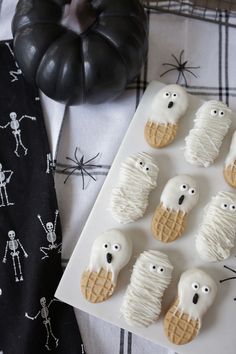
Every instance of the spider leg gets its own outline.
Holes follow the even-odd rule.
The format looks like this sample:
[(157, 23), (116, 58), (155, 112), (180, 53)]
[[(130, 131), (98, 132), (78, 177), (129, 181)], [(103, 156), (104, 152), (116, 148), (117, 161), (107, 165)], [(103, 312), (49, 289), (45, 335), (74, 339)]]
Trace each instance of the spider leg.
[(220, 280), (220, 283), (222, 283), (229, 280), (236, 279), (236, 277), (230, 277), (222, 280)]
[(161, 65), (166, 66), (166, 65), (169, 66), (173, 67), (177, 69), (178, 69), (178, 66), (173, 64), (168, 63), (164, 63)]
[(180, 53), (180, 59), (179, 60), (181, 64), (182, 62), (182, 58), (184, 51), (183, 49)]
[(181, 71), (179, 71), (178, 77), (176, 83), (177, 85), (179, 82), (179, 80), (181, 75)]
[(236, 270), (233, 269), (225, 265), (224, 264), (224, 268), (225, 268), (235, 273), (236, 273)]
[(78, 162), (73, 159), (69, 157), (66, 157), (66, 159), (75, 163), (76, 165), (77, 163)]
[(83, 168), (83, 170), (84, 172), (95, 181), (96, 181), (96, 178), (89, 173), (84, 167), (82, 167), (81, 172)]
[(85, 162), (84, 161), (84, 165), (94, 160), (98, 157), (100, 153), (97, 153), (94, 157), (90, 159)]
[(72, 174), (73, 176), (73, 173), (78, 169), (77, 165), (68, 175), (64, 181), (64, 185), (70, 177)]
[(196, 78), (197, 78), (197, 75), (195, 74), (191, 71), (185, 68), (185, 72), (186, 71), (190, 73)]
[(74, 153), (74, 157), (77, 163), (79, 164), (80, 163), (78, 159), (77, 154), (78, 147), (77, 146)]
[(168, 73), (168, 72), (176, 70), (177, 69), (173, 68), (171, 69), (170, 69), (161, 74), (160, 77), (161, 77)]
[(185, 86), (187, 87), (188, 85), (186, 77), (184, 73), (184, 71), (181, 72), (185, 82)]
[(82, 182), (82, 190), (84, 190), (84, 177), (83, 168), (81, 168), (81, 172)]
[(189, 66), (185, 66), (184, 69), (198, 69), (201, 67), (199, 66), (195, 66), (193, 67)]
[(179, 61), (175, 55), (173, 54), (170, 55), (174, 58), (178, 65), (179, 67), (181, 65), (181, 61), (180, 63)]

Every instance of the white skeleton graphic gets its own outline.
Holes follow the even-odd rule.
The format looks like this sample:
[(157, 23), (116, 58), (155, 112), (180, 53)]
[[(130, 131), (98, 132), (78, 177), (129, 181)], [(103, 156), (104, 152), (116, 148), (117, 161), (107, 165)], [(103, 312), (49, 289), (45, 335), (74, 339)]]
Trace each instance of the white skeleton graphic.
[[(3, 207), (7, 205), (7, 206), (14, 205), (14, 203), (10, 202), (9, 201), (6, 186), (10, 182), (13, 172), (12, 170), (3, 170), (2, 164), (0, 162), (0, 194), (1, 202), (0, 207)], [(3, 193), (5, 195), (6, 203), (8, 204), (5, 204), (4, 199)]]
[[(20, 239), (15, 239), (15, 231), (11, 230), (8, 232), (8, 236), (10, 240), (6, 242), (5, 253), (2, 262), (6, 264), (7, 258), (7, 254), (10, 249), (10, 254), (12, 258), (15, 280), (16, 282), (23, 281), (23, 277), (20, 259), (20, 251), (19, 246), (23, 252), (25, 258), (29, 257), (24, 248), (19, 240)], [(16, 263), (17, 260), (17, 265)]]
[[(9, 72), (11, 77), (12, 77), (11, 83), (12, 82), (14, 82), (18, 80), (18, 76), (21, 75), (22, 75), (22, 71), (19, 67), (17, 63), (18, 62), (15, 62), (16, 68), (16, 70), (12, 70)], [(5, 42), (5, 43), (13, 57), (14, 59), (14, 54), (11, 48), (9, 43), (7, 42)]]
[(54, 170), (55, 168), (55, 160), (52, 159), (52, 157), (51, 153), (48, 153), (47, 156), (47, 166), (46, 173), (49, 174), (51, 170)]
[(18, 158), (19, 157), (21, 156), (19, 155), (18, 150), (20, 145), (22, 147), (24, 151), (24, 155), (27, 155), (27, 152), (28, 150), (24, 145), (22, 141), (21, 136), (20, 123), (23, 119), (28, 118), (35, 122), (36, 118), (37, 117), (34, 117), (26, 115), (21, 116), (21, 118), (17, 119), (17, 115), (15, 112), (11, 112), (9, 115), (11, 121), (9, 121), (5, 126), (1, 126), (0, 124), (0, 128), (5, 129), (9, 126), (10, 126), (16, 142), (16, 147), (14, 152)]
[(51, 324), (51, 319), (49, 316), (49, 309), (51, 305), (54, 301), (59, 301), (55, 299), (54, 299), (50, 301), (48, 305), (47, 305), (45, 296), (40, 299), (40, 303), (42, 307), (35, 316), (31, 317), (31, 315), (30, 317), (26, 311), (25, 316), (25, 317), (31, 320), (36, 320), (40, 314), (43, 321), (43, 323), (46, 329), (47, 336), (45, 346), (48, 349), (46, 350), (51, 350), (49, 343), (50, 337), (54, 340), (56, 348), (58, 345), (59, 339), (55, 337), (55, 336), (52, 331)]
[(59, 213), (57, 209), (55, 212), (55, 216), (54, 223), (50, 222), (48, 222), (45, 224), (44, 224), (40, 215), (37, 215), (38, 218), (46, 234), (47, 238), (47, 240), (49, 243), (48, 247), (40, 247), (40, 251), (45, 255), (40, 259), (44, 259), (49, 257), (48, 252), (54, 249), (58, 250), (58, 253), (61, 253), (62, 243), (59, 244), (55, 243), (55, 242), (57, 238), (56, 233), (55, 233), (58, 215)]

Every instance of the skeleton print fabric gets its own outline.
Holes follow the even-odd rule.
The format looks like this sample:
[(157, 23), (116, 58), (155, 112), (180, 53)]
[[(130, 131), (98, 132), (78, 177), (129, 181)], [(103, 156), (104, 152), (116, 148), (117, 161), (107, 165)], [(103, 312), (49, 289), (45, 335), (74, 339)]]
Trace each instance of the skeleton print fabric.
[(13, 354), (35, 354), (52, 353), (75, 354), (85, 353), (72, 308), (56, 300), (54, 294), (62, 273), (61, 268), (61, 232), (53, 179), (48, 162), (48, 157), (50, 153), (37, 90), (26, 83), (14, 59), (11, 41), (0, 42), (0, 194), (0, 353)]

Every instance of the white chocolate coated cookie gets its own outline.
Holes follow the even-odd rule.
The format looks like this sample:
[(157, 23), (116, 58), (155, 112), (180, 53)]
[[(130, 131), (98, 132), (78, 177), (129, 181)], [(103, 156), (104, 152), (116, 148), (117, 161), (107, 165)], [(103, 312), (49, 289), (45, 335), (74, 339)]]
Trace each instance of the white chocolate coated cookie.
[(119, 223), (126, 224), (137, 220), (143, 216), (148, 205), (150, 191), (156, 187), (159, 169), (157, 165), (149, 155), (145, 153), (140, 153), (128, 157), (126, 161), (122, 163), (119, 178), (118, 185), (113, 189), (111, 198), (110, 209), (112, 215)]
[(205, 208), (203, 219), (196, 237), (196, 248), (199, 254), (202, 259), (210, 262), (219, 261), (226, 259), (230, 256), (230, 249), (234, 246), (236, 226), (236, 193), (228, 192), (219, 192)]
[(160, 148), (164, 147), (168, 145), (175, 139), (177, 132), (179, 119), (184, 115), (187, 109), (189, 100), (187, 92), (180, 86), (175, 84), (176, 85), (168, 85), (163, 88), (157, 93), (153, 99), (150, 112), (148, 118), (145, 128), (144, 132), (145, 138), (149, 145), (155, 148)]
[(121, 313), (127, 323), (131, 326), (146, 327), (148, 326), (158, 319), (161, 311), (161, 305), (163, 294), (171, 281), (173, 267), (166, 254), (155, 250), (149, 250), (142, 253), (137, 260), (134, 266), (129, 285), (124, 296), (121, 308)]
[(165, 332), (168, 338), (172, 343), (180, 345), (185, 344), (193, 340), (197, 336), (201, 326), (203, 316), (208, 309), (214, 302), (217, 291), (217, 287), (215, 281), (205, 272), (196, 268), (188, 270), (181, 275), (178, 287), (178, 293), (177, 298), (166, 314), (164, 320), (164, 326)]
[(132, 241), (122, 232), (115, 229), (111, 229), (100, 235), (94, 242), (92, 247), (89, 265), (82, 275), (81, 282), (81, 291), (86, 300), (95, 303), (101, 302), (107, 300), (113, 293), (117, 282), (117, 278), (120, 271), (130, 260), (132, 253)]
[(182, 235), (186, 226), (187, 219), (187, 215), (196, 204), (199, 198), (199, 194), (197, 184), (195, 180), (191, 176), (187, 175), (177, 175), (169, 180), (164, 188), (160, 199), (160, 203), (155, 212), (153, 216), (152, 223), (152, 231), (154, 238), (165, 243), (174, 241)]
[(231, 187), (236, 188), (236, 131), (235, 131), (232, 138), (229, 152), (226, 158), (225, 162), (224, 173), (224, 177), (226, 181)]
[(191, 164), (206, 167), (210, 166), (214, 162), (218, 155), (223, 140), (231, 124), (231, 120), (232, 111), (223, 103), (219, 101), (207, 101), (200, 107), (196, 113), (196, 117), (194, 121), (194, 127), (190, 130), (189, 134), (185, 139), (186, 144), (185, 147), (185, 159)]

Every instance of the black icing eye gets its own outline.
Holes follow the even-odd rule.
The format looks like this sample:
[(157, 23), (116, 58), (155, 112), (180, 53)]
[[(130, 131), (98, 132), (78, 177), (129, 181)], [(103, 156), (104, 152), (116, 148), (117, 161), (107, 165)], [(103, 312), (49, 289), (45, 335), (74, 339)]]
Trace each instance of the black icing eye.
[(192, 283), (192, 287), (194, 290), (198, 290), (199, 288), (199, 284), (197, 282), (193, 282), (195, 283)]
[(149, 266), (150, 271), (152, 272), (156, 272), (157, 268), (157, 266), (152, 264)]
[(146, 171), (149, 171), (149, 169), (150, 168), (146, 167)]
[(196, 192), (197, 191), (193, 188), (192, 187), (189, 191), (190, 196), (191, 195), (194, 195)]
[(170, 93), (169, 92), (165, 92), (164, 95), (164, 97), (168, 98), (169, 96), (170, 98)]
[(180, 186), (180, 190), (183, 191), (189, 190), (187, 189), (189, 188), (187, 184), (184, 184)]
[(222, 209), (225, 210), (228, 208), (228, 204), (226, 203), (222, 203), (221, 206)]
[(202, 288), (202, 292), (206, 294), (207, 294), (211, 291), (210, 290), (209, 286), (203, 286)]
[(143, 163), (141, 160), (139, 163), (142, 167)]
[(221, 117), (225, 115), (225, 112), (223, 111), (219, 111), (219, 116), (221, 116)]
[(114, 244), (112, 247), (113, 250), (117, 252), (121, 249), (121, 248), (120, 244)]
[(216, 109), (212, 109), (210, 113), (211, 113), (211, 116), (216, 116), (218, 112)]
[(231, 204), (230, 206), (230, 210), (233, 211), (235, 211), (236, 209), (236, 208), (235, 204)]
[(107, 249), (109, 245), (106, 243), (104, 245), (103, 243), (103, 248), (106, 249)]
[(173, 93), (172, 96), (174, 98), (178, 97), (177, 96), (177, 93)]
[(159, 268), (158, 266), (158, 273), (164, 273), (165, 270), (164, 267), (160, 266)]

